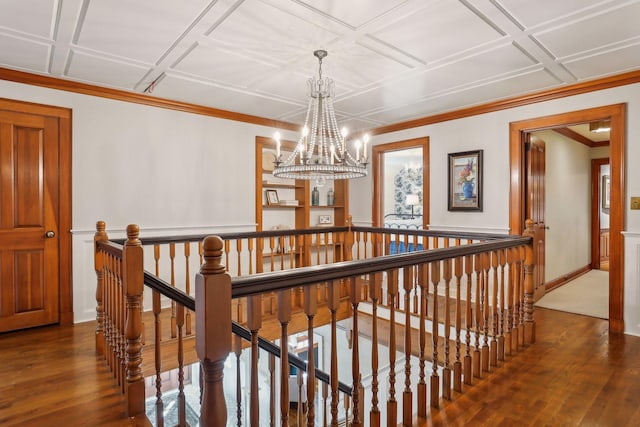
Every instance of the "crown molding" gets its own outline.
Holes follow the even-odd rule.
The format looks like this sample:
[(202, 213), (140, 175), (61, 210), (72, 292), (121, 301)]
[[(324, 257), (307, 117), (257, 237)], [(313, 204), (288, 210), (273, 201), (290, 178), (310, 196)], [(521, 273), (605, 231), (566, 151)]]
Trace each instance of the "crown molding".
[(379, 135), (442, 122), (513, 108), (586, 93), (640, 82), (640, 70), (575, 84), (505, 99), (476, 106), (434, 115), (374, 128), (368, 132), (372, 135)]
[(151, 96), (147, 94), (132, 92), (104, 87), (47, 76), (9, 69), (0, 67), (0, 80), (10, 81), (99, 97), (156, 107), (230, 120), (288, 130), (295, 131), (299, 130), (300, 126), (292, 123), (250, 115), (183, 102)]

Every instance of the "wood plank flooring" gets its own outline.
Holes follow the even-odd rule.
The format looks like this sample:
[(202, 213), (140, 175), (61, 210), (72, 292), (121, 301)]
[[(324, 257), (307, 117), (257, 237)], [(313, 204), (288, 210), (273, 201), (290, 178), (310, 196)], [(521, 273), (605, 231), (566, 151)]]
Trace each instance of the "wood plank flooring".
[[(442, 401), (441, 410), (431, 410), (429, 420), (415, 420), (414, 425), (457, 426), (640, 426), (640, 338), (629, 336), (609, 336), (607, 321), (549, 310), (536, 309), (538, 342), (501, 365), (492, 377), (478, 381), (450, 402)], [(97, 359), (94, 352), (94, 323), (90, 322), (69, 327), (51, 326), (24, 331), (0, 334), (0, 419), (0, 426), (118, 426), (145, 425), (145, 420), (125, 418), (123, 398), (103, 362)]]

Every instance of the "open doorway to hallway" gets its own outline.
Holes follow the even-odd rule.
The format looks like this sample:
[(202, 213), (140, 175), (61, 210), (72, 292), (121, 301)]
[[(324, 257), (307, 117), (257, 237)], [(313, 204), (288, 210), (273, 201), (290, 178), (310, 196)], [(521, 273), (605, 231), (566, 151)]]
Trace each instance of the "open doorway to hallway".
[(521, 233), (526, 215), (526, 201), (528, 196), (525, 183), (526, 178), (525, 147), (527, 135), (533, 132), (568, 126), (578, 123), (588, 123), (599, 120), (610, 120), (610, 235), (609, 286), (609, 328), (611, 332), (622, 333), (624, 329), (623, 307), (624, 285), (623, 275), (624, 269), (624, 248), (621, 233), (624, 227), (624, 205), (623, 200), (624, 190), (625, 114), (626, 106), (622, 104), (613, 105), (537, 118), (510, 123), (510, 155), (511, 171), (510, 224), (512, 233)]

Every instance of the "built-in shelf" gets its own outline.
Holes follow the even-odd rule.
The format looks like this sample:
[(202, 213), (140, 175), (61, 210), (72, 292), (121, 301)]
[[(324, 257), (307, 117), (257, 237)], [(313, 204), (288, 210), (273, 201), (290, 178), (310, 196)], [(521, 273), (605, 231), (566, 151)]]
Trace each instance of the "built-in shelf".
[(310, 208), (312, 208), (319, 209), (317, 208), (326, 209), (337, 208), (341, 208), (344, 206), (340, 205), (311, 205)]
[(275, 183), (263, 182), (262, 185), (263, 188), (274, 188), (289, 189), (304, 188), (304, 185), (300, 184), (301, 185), (293, 184), (279, 183)]
[(295, 209), (304, 208), (304, 205), (291, 206), (285, 205), (263, 205), (263, 209)]

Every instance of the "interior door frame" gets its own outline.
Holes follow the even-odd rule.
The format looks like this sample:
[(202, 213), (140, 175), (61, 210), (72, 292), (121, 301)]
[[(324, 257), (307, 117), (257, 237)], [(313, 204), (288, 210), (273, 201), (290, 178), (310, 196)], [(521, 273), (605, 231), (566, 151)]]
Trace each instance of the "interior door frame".
[(384, 214), (382, 205), (383, 195), (383, 186), (381, 181), (383, 177), (383, 157), (384, 153), (402, 150), (412, 148), (422, 148), (423, 152), (422, 158), (423, 162), (423, 219), (422, 224), (424, 229), (427, 229), (429, 223), (430, 207), (429, 168), (429, 137), (422, 137), (413, 139), (388, 143), (373, 145), (372, 151), (373, 189), (372, 212), (373, 227), (382, 227), (384, 222)]
[(600, 269), (600, 210), (601, 202), (600, 179), (600, 172), (601, 166), (610, 164), (610, 160), (607, 156), (606, 158), (600, 158), (592, 159), (591, 164), (591, 185), (592, 189), (591, 194), (592, 195), (591, 210), (591, 269)]
[(625, 150), (626, 104), (622, 103), (519, 121), (510, 123), (510, 202), (509, 221), (511, 234), (522, 234), (524, 227), (524, 175), (524, 138), (527, 133), (556, 127), (606, 119), (611, 121), (610, 141), (611, 195), (610, 224), (610, 260), (609, 283), (609, 331), (615, 333), (624, 333), (624, 245), (622, 234), (625, 222)]
[(58, 231), (59, 253), (59, 323), (65, 325), (73, 324), (73, 295), (72, 272), (72, 246), (71, 235), (72, 213), (72, 123), (72, 110), (67, 108), (32, 103), (0, 98), (0, 109), (19, 113), (44, 116), (57, 119), (58, 125), (59, 151), (58, 169), (59, 189)]

